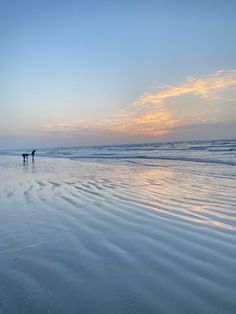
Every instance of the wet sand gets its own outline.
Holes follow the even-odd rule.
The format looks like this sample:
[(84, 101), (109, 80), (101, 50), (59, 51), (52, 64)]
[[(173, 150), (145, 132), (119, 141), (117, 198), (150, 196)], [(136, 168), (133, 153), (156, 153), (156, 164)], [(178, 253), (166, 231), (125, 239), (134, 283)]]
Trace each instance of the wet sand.
[[(36, 158), (35, 162), (22, 163), (19, 157), (3, 156), (0, 162), (1, 181), (0, 186), (1, 207), (0, 212), (0, 313), (8, 314), (31, 313), (90, 313), (112, 314), (131, 313), (194, 313), (219, 314), (236, 312), (236, 210), (236, 180), (230, 175), (217, 175), (217, 165), (212, 165), (216, 171), (214, 176), (208, 165), (196, 164), (190, 172), (181, 162), (176, 162), (173, 166), (166, 162), (157, 161), (159, 166), (126, 162), (100, 163), (64, 159)], [(231, 174), (234, 167), (225, 166), (225, 174)]]

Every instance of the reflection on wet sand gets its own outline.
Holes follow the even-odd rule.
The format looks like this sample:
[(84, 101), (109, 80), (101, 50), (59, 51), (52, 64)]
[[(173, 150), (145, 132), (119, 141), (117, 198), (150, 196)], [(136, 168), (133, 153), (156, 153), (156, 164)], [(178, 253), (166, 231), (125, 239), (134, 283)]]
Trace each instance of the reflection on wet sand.
[(233, 313), (236, 305), (234, 292), (236, 287), (234, 279), (236, 254), (235, 194), (235, 181), (226, 177), (204, 175), (197, 164), (193, 172), (185, 167), (183, 172), (179, 171), (181, 164), (166, 168), (163, 163), (158, 167), (126, 163), (118, 163), (101, 164), (59, 159), (42, 158), (35, 161), (16, 166), (17, 160), (12, 157), (1, 161), (0, 166), (1, 175), (0, 192), (2, 207), (0, 214), (1, 223), (0, 236), (0, 267), (5, 271), (0, 273), (0, 295), (1, 299), (0, 312), (7, 313), (118, 313), (191, 313), (220, 314)]

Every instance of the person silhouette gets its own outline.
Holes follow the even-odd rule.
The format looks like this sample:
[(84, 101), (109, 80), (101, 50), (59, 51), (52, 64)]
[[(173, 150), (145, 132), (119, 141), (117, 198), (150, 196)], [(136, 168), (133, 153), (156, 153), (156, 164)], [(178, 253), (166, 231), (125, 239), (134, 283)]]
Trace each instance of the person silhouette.
[(36, 150), (34, 150), (31, 152), (32, 159), (34, 162), (34, 158)]
[(23, 161), (23, 162), (28, 161), (28, 158), (29, 154), (24, 153), (23, 155), (22, 153)]

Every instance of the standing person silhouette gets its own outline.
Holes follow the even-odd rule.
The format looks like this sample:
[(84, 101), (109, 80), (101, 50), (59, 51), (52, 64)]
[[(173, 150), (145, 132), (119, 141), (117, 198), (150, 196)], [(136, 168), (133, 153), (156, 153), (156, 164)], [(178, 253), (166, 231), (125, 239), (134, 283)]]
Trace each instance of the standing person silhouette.
[(34, 158), (36, 150), (34, 150), (31, 152), (32, 159), (34, 162)]

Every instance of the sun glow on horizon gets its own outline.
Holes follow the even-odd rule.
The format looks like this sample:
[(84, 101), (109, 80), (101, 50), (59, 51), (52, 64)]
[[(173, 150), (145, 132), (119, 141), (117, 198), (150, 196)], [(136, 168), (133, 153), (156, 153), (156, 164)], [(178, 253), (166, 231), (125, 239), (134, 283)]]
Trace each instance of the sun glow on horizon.
[[(126, 109), (116, 115), (103, 119), (65, 122), (61, 122), (57, 124), (46, 125), (45, 127), (49, 132), (66, 133), (83, 133), (87, 132), (92, 133), (112, 133), (132, 135), (147, 135), (152, 137), (161, 136), (173, 132), (173, 128), (199, 123), (206, 123), (221, 122), (220, 117), (221, 110), (225, 105), (224, 101), (228, 100), (227, 95), (220, 96), (223, 91), (227, 93), (227, 89), (236, 90), (236, 70), (226, 71), (222, 70), (208, 76), (187, 78), (183, 83), (164, 88), (158, 92), (149, 93), (141, 97)], [(187, 94), (191, 97), (197, 98), (200, 104), (199, 106), (194, 106), (191, 111), (184, 113), (179, 113), (181, 106), (181, 99)], [(212, 106), (211, 110), (204, 109), (204, 106)], [(214, 108), (216, 102), (218, 110)], [(217, 103), (219, 99), (222, 104)], [(176, 103), (172, 103), (174, 98)], [(171, 105), (169, 100), (172, 100)]]

